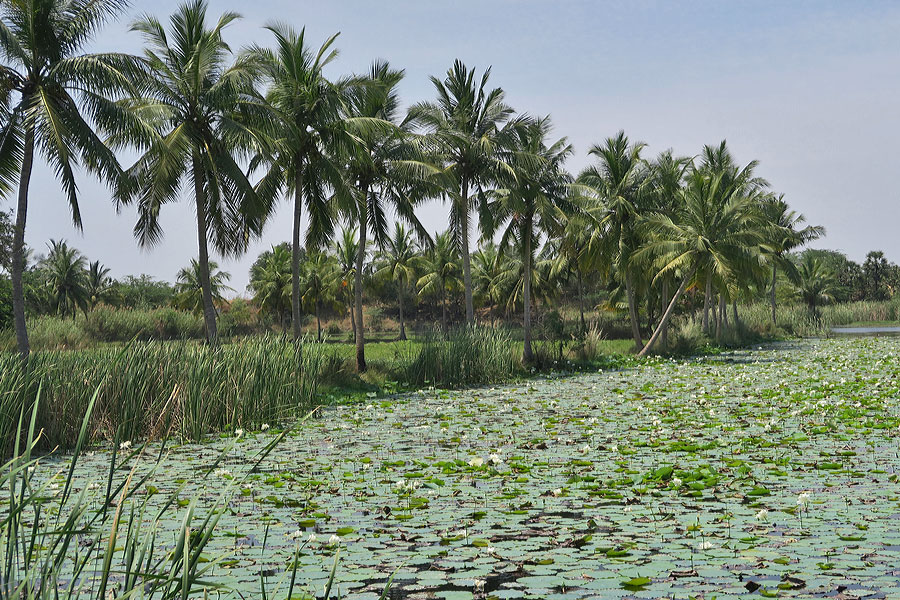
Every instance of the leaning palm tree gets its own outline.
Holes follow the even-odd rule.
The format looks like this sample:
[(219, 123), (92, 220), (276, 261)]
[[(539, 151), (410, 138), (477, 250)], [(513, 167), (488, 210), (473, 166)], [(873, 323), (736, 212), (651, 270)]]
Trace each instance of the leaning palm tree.
[(271, 208), (256, 192), (236, 159), (235, 141), (247, 138), (246, 130), (235, 117), (234, 109), (249, 92), (250, 72), (244, 63), (228, 64), (230, 50), (223, 37), (223, 29), (240, 17), (234, 13), (224, 13), (212, 27), (208, 26), (206, 0), (193, 0), (180, 6), (170, 18), (169, 31), (153, 16), (146, 15), (132, 24), (131, 29), (141, 33), (146, 41), (143, 76), (137, 84), (142, 93), (125, 104), (139, 119), (138, 124), (118, 133), (113, 141), (135, 145), (144, 152), (127, 173), (127, 181), (115, 192), (119, 204), (135, 203), (139, 217), (133, 231), (141, 246), (153, 246), (163, 237), (159, 217), (162, 205), (179, 200), (182, 186), (192, 185), (199, 247), (199, 278), (207, 340), (212, 346), (217, 343), (216, 313), (210, 273), (209, 244), (222, 255), (237, 255), (245, 250), (249, 239), (260, 234), (264, 220)]
[(417, 281), (418, 294), (422, 297), (432, 296), (438, 298), (441, 308), (441, 316), (442, 330), (446, 336), (449, 332), (447, 316), (447, 294), (461, 288), (459, 259), (450, 231), (436, 234), (433, 244), (417, 262), (420, 270), (423, 274)]
[(342, 147), (347, 142), (342, 119), (343, 95), (352, 82), (346, 81), (332, 82), (325, 77), (323, 69), (337, 57), (338, 51), (333, 47), (337, 34), (329, 38), (316, 50), (308, 45), (304, 30), (298, 32), (285, 25), (271, 25), (266, 28), (274, 35), (275, 50), (253, 46), (244, 55), (246, 62), (253, 65), (268, 87), (265, 97), (259, 97), (245, 105), (250, 114), (250, 122), (258, 129), (266, 132), (267, 147), (257, 161), (266, 164), (267, 171), (258, 185), (259, 193), (268, 198), (285, 191), (292, 196), (292, 318), (294, 339), (301, 338), (301, 213), (305, 203), (309, 219), (309, 225), (305, 238), (308, 247), (320, 247), (331, 234), (334, 224), (335, 212), (329, 201), (333, 192), (342, 191), (346, 194), (347, 181), (342, 169), (345, 164)]
[[(176, 276), (173, 301), (176, 307), (196, 313), (204, 313), (206, 309), (205, 302), (206, 289), (204, 289), (203, 276), (204, 268), (197, 259), (191, 259), (191, 264), (181, 269)], [(209, 291), (214, 303), (221, 305), (225, 301), (224, 292), (233, 290), (226, 284), (230, 279), (230, 273), (218, 270), (219, 265), (213, 261), (209, 261), (207, 268)]]
[(56, 313), (62, 316), (71, 315), (74, 320), (78, 309), (87, 312), (90, 296), (87, 275), (85, 270), (86, 258), (76, 249), (71, 247), (64, 241), (51, 240), (48, 246), (49, 250), (48, 255), (40, 262), (40, 268), (44, 275), (48, 294)]
[(779, 266), (787, 273), (789, 278), (795, 283), (799, 283), (796, 267), (792, 261), (788, 258), (787, 253), (825, 235), (825, 229), (821, 226), (808, 226), (799, 228), (805, 221), (805, 216), (790, 209), (782, 196), (766, 198), (761, 205), (765, 217), (768, 222), (771, 252), (770, 257), (772, 265), (772, 276), (769, 297), (772, 323), (776, 325), (776, 291), (777, 273)]
[(417, 218), (414, 209), (418, 202), (435, 192), (433, 180), (441, 172), (429, 163), (419, 144), (414, 141), (409, 130), (409, 122), (400, 122), (400, 101), (397, 88), (404, 75), (402, 70), (392, 69), (388, 63), (376, 60), (367, 76), (360, 79), (363, 84), (348, 90), (346, 105), (348, 123), (356, 141), (349, 149), (347, 175), (356, 185), (355, 191), (342, 199), (343, 210), (359, 229), (359, 241), (354, 286), (357, 371), (366, 371), (364, 325), (362, 305), (362, 277), (368, 249), (367, 242), (370, 229), (376, 244), (382, 245), (389, 235), (387, 212), (389, 207), (402, 219), (410, 224), (421, 240), (428, 240), (428, 234)]
[(287, 331), (287, 322), (291, 315), (292, 274), (291, 263), (291, 251), (286, 244), (279, 244), (261, 255), (251, 268), (248, 288), (254, 294), (253, 300), (261, 310), (277, 318), (283, 330)]
[(477, 202), (483, 210), (484, 189), (495, 181), (497, 174), (510, 171), (502, 151), (510, 140), (510, 134), (518, 122), (513, 116), (513, 109), (504, 103), (504, 92), (501, 88), (487, 89), (491, 68), (486, 69), (478, 82), (475, 69), (468, 69), (460, 60), (456, 60), (443, 81), (432, 75), (431, 80), (437, 92), (437, 101), (419, 103), (410, 108), (410, 118), (426, 130), (442, 158), (450, 183), (445, 191), (451, 200), (451, 224), (457, 243), (461, 250), (467, 324), (474, 325), (474, 308), (469, 243), (471, 213)]
[(488, 211), (490, 218), (487, 234), (491, 236), (496, 225), (504, 227), (499, 246), (501, 253), (506, 252), (514, 245), (518, 246), (522, 263), (523, 285), (523, 325), (524, 339), (523, 360), (526, 364), (533, 360), (531, 317), (531, 285), (535, 254), (541, 234), (549, 236), (561, 235), (570, 214), (579, 211), (570, 191), (571, 176), (564, 170), (564, 162), (572, 152), (572, 146), (563, 138), (552, 143), (547, 139), (551, 129), (549, 116), (534, 121), (519, 129), (514, 154), (514, 174), (505, 179), (506, 186), (496, 190)]
[(396, 221), (393, 235), (385, 240), (382, 244), (378, 254), (378, 261), (375, 276), (391, 280), (397, 282), (400, 326), (399, 340), (407, 340), (404, 317), (404, 297), (416, 274), (416, 266), (419, 255), (412, 236), (402, 223)]
[(765, 240), (765, 231), (758, 207), (758, 198), (741, 195), (741, 189), (732, 187), (724, 197), (720, 191), (723, 174), (713, 175), (695, 170), (687, 178), (686, 184), (681, 193), (680, 208), (672, 214), (658, 212), (646, 218), (643, 224), (649, 239), (635, 254), (635, 260), (651, 262), (656, 268), (656, 278), (672, 275), (680, 279), (680, 283), (649, 340), (638, 355), (643, 356), (649, 352), (670, 320), (674, 308), (683, 293), (699, 273), (726, 281), (754, 273), (758, 275), (762, 267), (760, 246)]
[(636, 349), (643, 346), (639, 323), (635, 286), (636, 270), (633, 256), (640, 244), (637, 222), (647, 198), (646, 187), (648, 172), (646, 164), (640, 155), (646, 144), (630, 142), (624, 131), (620, 133), (591, 148), (589, 154), (597, 158), (599, 162), (581, 172), (578, 181), (582, 189), (588, 192), (597, 202), (592, 211), (598, 222), (593, 234), (598, 239), (596, 245), (602, 261), (614, 267), (615, 275), (625, 288), (632, 333)]
[(92, 126), (111, 128), (121, 124), (124, 114), (111, 100), (121, 90), (129, 87), (128, 73), (134, 71), (135, 59), (119, 54), (80, 54), (104, 23), (120, 15), (127, 5), (120, 0), (95, 0), (91, 2), (74, 2), (70, 0), (4, 0), (0, 5), (0, 168), (0, 195), (19, 185), (12, 251), (11, 270), (13, 310), (18, 351), (26, 357), (30, 350), (25, 318), (24, 280), (24, 241), (32, 170), (36, 150), (59, 179), (75, 225), (82, 228), (75, 174), (80, 166), (108, 180), (119, 178), (120, 168), (113, 152), (97, 135)]

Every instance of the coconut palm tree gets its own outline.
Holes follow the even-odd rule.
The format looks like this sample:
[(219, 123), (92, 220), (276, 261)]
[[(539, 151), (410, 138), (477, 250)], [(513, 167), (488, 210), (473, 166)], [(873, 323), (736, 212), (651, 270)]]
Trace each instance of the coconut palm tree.
[(353, 292), (359, 249), (358, 236), (358, 227), (343, 227), (340, 235), (334, 243), (334, 249), (341, 276), (340, 287), (341, 299), (349, 311), (354, 338), (356, 334), (354, 294)]
[(272, 247), (271, 251), (264, 252), (251, 267), (249, 289), (254, 294), (253, 299), (260, 309), (276, 317), (283, 330), (286, 331), (288, 320), (291, 316), (292, 272), (291, 264), (292, 254), (288, 244), (280, 244)]
[(791, 251), (825, 235), (825, 229), (821, 226), (812, 226), (800, 227), (805, 221), (805, 217), (801, 214), (791, 210), (782, 196), (767, 198), (761, 205), (765, 217), (769, 224), (769, 245), (772, 251), (768, 254), (772, 264), (772, 277), (769, 295), (772, 323), (776, 324), (776, 292), (777, 272), (780, 266), (794, 284), (799, 284), (796, 266), (786, 254)]
[[(174, 304), (179, 308), (196, 313), (204, 313), (206, 309), (205, 302), (206, 289), (204, 289), (203, 276), (204, 269), (198, 260), (192, 258), (190, 265), (179, 270), (174, 288)], [(224, 295), (225, 291), (234, 291), (225, 283), (230, 280), (230, 273), (223, 271), (219, 271), (219, 265), (213, 261), (209, 261), (208, 266), (209, 292), (214, 302), (221, 305), (225, 300)]]
[(593, 233), (600, 260), (613, 267), (615, 275), (625, 288), (632, 333), (636, 349), (643, 346), (638, 317), (635, 280), (639, 275), (632, 259), (641, 242), (637, 225), (639, 216), (644, 210), (647, 197), (646, 190), (648, 171), (646, 163), (640, 156), (645, 144), (638, 142), (633, 144), (622, 130), (616, 136), (608, 138), (601, 144), (594, 145), (588, 153), (597, 159), (597, 164), (590, 166), (579, 174), (578, 179), (582, 192), (587, 191), (596, 202), (591, 212), (598, 222)]
[(579, 210), (572, 197), (569, 186), (573, 178), (564, 170), (564, 163), (573, 150), (565, 138), (552, 142), (547, 139), (552, 128), (549, 117), (543, 117), (518, 129), (513, 161), (514, 173), (502, 179), (505, 186), (495, 190), (488, 212), (490, 216), (487, 234), (492, 235), (496, 225), (503, 228), (499, 248), (501, 253), (507, 252), (513, 245), (517, 246), (522, 263), (523, 285), (522, 291), (524, 344), (523, 361), (527, 363), (533, 361), (531, 315), (531, 285), (535, 255), (541, 235), (553, 236), (562, 234), (569, 215)]
[(324, 302), (332, 300), (335, 296), (335, 292), (340, 276), (337, 264), (333, 256), (321, 251), (314, 251), (309, 253), (306, 260), (303, 264), (301, 275), (301, 299), (307, 306), (312, 304), (317, 323), (317, 341), (323, 342), (323, 332), (321, 322), (321, 311)]
[(116, 292), (115, 281), (109, 275), (110, 269), (102, 265), (99, 260), (90, 263), (87, 273), (87, 281), (88, 303), (89, 309), (93, 310), (96, 305), (102, 302), (108, 303), (113, 301), (116, 297)]
[(383, 245), (388, 237), (387, 209), (391, 207), (399, 217), (408, 223), (422, 240), (428, 240), (428, 234), (417, 218), (414, 209), (418, 202), (435, 192), (432, 180), (441, 172), (429, 163), (419, 144), (412, 140), (409, 121), (400, 122), (400, 101), (397, 88), (404, 75), (404, 71), (392, 69), (388, 63), (376, 60), (367, 76), (359, 79), (364, 83), (348, 90), (346, 101), (347, 119), (356, 142), (350, 148), (347, 171), (347, 176), (356, 186), (354, 193), (346, 196), (342, 202), (344, 212), (359, 227), (359, 242), (354, 284), (357, 371), (366, 371), (364, 323), (362, 305), (362, 277), (368, 249), (367, 242), (370, 229), (376, 244)]
[(454, 242), (449, 231), (436, 234), (433, 247), (429, 248), (418, 261), (420, 270), (423, 274), (416, 283), (420, 297), (435, 296), (440, 302), (442, 314), (441, 322), (443, 331), (446, 336), (449, 332), (447, 317), (447, 296), (461, 287), (459, 259)]
[(503, 276), (507, 273), (504, 263), (510, 259), (507, 255), (501, 255), (496, 244), (488, 240), (483, 242), (472, 255), (473, 271), (473, 291), (475, 296), (488, 305), (492, 327), (495, 320), (495, 308), (500, 305), (508, 295), (505, 289), (505, 280)]
[(170, 18), (169, 31), (153, 16), (145, 15), (132, 24), (131, 29), (142, 34), (146, 43), (144, 54), (145, 72), (138, 84), (141, 95), (129, 100), (126, 106), (138, 116), (139, 124), (114, 135), (115, 142), (135, 144), (143, 153), (128, 171), (127, 181), (115, 193), (120, 204), (135, 203), (139, 217), (133, 231), (141, 246), (154, 246), (162, 237), (159, 215), (162, 205), (179, 200), (182, 186), (192, 185), (199, 247), (198, 270), (207, 340), (212, 346), (217, 343), (216, 313), (210, 271), (209, 244), (222, 255), (237, 255), (245, 250), (249, 239), (259, 235), (271, 207), (254, 189), (236, 158), (236, 142), (247, 139), (247, 130), (235, 116), (235, 109), (249, 93), (252, 72), (242, 61), (229, 66), (230, 49), (223, 37), (224, 29), (240, 17), (234, 13), (224, 13), (213, 26), (208, 25), (206, 0), (191, 0), (180, 6)]
[(402, 223), (396, 221), (393, 235), (384, 240), (379, 250), (377, 268), (374, 276), (394, 280), (398, 287), (397, 297), (398, 295), (400, 331), (398, 340), (407, 340), (405, 328), (404, 313), (404, 297), (410, 285), (414, 282), (416, 275), (416, 266), (420, 256), (412, 236)]
[(49, 250), (48, 255), (40, 262), (40, 268), (44, 276), (50, 300), (57, 314), (62, 316), (71, 315), (74, 319), (79, 308), (86, 313), (90, 298), (87, 275), (85, 269), (86, 260), (77, 249), (68, 246), (66, 241), (51, 240), (48, 246)]
[(836, 275), (819, 257), (807, 252), (803, 254), (797, 267), (798, 281), (795, 287), (795, 293), (807, 306), (810, 312), (817, 321), (821, 318), (818, 307), (824, 304), (832, 302), (841, 289)]
[(456, 60), (442, 81), (436, 77), (430, 77), (438, 96), (436, 102), (421, 102), (410, 108), (410, 118), (425, 129), (440, 155), (450, 182), (445, 191), (451, 200), (451, 226), (458, 245), (461, 250), (467, 324), (474, 325), (474, 309), (469, 242), (471, 212), (476, 208), (483, 208), (484, 190), (495, 181), (498, 174), (510, 171), (503, 150), (511, 140), (510, 134), (518, 123), (513, 117), (513, 109), (504, 102), (504, 91), (500, 88), (487, 89), (491, 68), (486, 69), (480, 80), (476, 80), (476, 70), (467, 68), (460, 60)]
[(725, 281), (761, 273), (760, 246), (765, 240), (765, 230), (758, 206), (758, 197), (741, 195), (743, 188), (733, 187), (723, 196), (720, 190), (724, 174), (711, 175), (701, 170), (694, 170), (687, 177), (686, 184), (681, 193), (680, 207), (672, 214), (657, 212), (642, 221), (649, 239), (635, 254), (636, 261), (648, 260), (654, 264), (657, 278), (669, 275), (677, 277), (680, 283), (651, 337), (638, 355), (644, 355), (653, 347), (669, 320), (677, 301), (700, 272), (708, 282), (712, 278)]
[(304, 30), (298, 32), (285, 25), (269, 25), (268, 29), (275, 38), (275, 50), (253, 46), (245, 53), (245, 60), (254, 67), (268, 86), (266, 95), (247, 105), (253, 126), (266, 134), (266, 152), (255, 161), (265, 163), (267, 171), (258, 186), (261, 195), (270, 199), (285, 191), (293, 198), (292, 226), (292, 318), (294, 339), (301, 338), (301, 214), (304, 204), (310, 220), (305, 239), (307, 247), (321, 247), (332, 234), (336, 212), (329, 201), (335, 191), (347, 194), (347, 180), (343, 169), (345, 165), (343, 145), (348, 142), (342, 117), (344, 95), (353, 82), (349, 80), (333, 82), (325, 77), (324, 68), (336, 59), (338, 52), (333, 46), (338, 34), (331, 36), (317, 50), (308, 45)]
[(60, 181), (75, 227), (82, 228), (75, 174), (79, 167), (110, 181), (118, 179), (121, 170), (113, 152), (94, 131), (95, 126), (102, 129), (118, 127), (126, 117), (112, 100), (120, 90), (129, 88), (129, 73), (134, 71), (136, 59), (120, 54), (82, 54), (83, 49), (105, 23), (121, 14), (127, 4), (118, 0), (96, 0), (89, 2), (75, 2), (68, 0), (5, 0), (0, 6), (0, 142), (0, 194), (4, 195), (17, 185), (18, 194), (12, 250), (11, 271), (14, 322), (18, 351), (26, 358), (30, 350), (26, 326), (23, 274), (25, 268), (24, 243), (31, 177), (36, 150)]

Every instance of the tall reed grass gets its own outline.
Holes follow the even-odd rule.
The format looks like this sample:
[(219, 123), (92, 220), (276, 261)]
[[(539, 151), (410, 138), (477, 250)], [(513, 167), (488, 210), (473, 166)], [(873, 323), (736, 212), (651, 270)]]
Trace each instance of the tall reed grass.
[(400, 358), (399, 372), (402, 380), (412, 385), (422, 386), (427, 384), (443, 387), (458, 387), (469, 385), (489, 384), (508, 380), (524, 373), (522, 366), (516, 355), (515, 349), (517, 345), (513, 344), (508, 332), (503, 329), (474, 326), (454, 330), (446, 337), (433, 333), (425, 337), (421, 344)]
[(85, 412), (94, 390), (98, 390), (97, 406), (89, 429), (90, 439), (129, 440), (176, 434), (188, 439), (198, 439), (208, 432), (258, 425), (307, 410), (315, 405), (326, 349), (322, 344), (308, 343), (296, 344), (276, 337), (264, 336), (246, 339), (214, 349), (193, 342), (136, 342), (120, 347), (107, 347), (76, 352), (34, 352), (26, 363), (13, 353), (0, 354), (0, 440), (6, 452), (16, 433), (16, 418), (21, 407), (33, 407), (40, 384), (43, 399), (37, 417), (44, 445), (71, 447), (77, 438), (80, 418)]

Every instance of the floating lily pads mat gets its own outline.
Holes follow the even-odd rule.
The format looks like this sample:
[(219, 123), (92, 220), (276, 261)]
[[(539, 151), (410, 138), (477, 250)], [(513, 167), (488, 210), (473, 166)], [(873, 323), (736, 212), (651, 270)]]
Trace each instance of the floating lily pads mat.
[[(257, 597), (261, 580), (274, 587), (284, 580), (297, 548), (301, 548), (294, 595), (322, 596), (336, 551), (341, 552), (332, 597), (378, 599), (390, 574), (395, 573), (390, 598), (631, 598), (834, 597), (897, 598), (900, 593), (900, 360), (900, 339), (825, 340), (779, 344), (694, 359), (654, 359), (632, 369), (535, 380), (515, 385), (462, 391), (431, 390), (329, 409), (291, 432), (253, 474), (251, 458), (278, 434), (277, 427), (243, 434), (213, 474), (201, 476), (235, 437), (170, 448), (144, 492), (161, 505), (176, 489), (183, 504), (197, 496), (201, 513), (227, 497), (218, 529), (205, 553), (221, 561), (212, 573), (236, 597)], [(97, 451), (77, 464), (77, 487), (103, 486), (110, 451)], [(139, 460), (138, 472), (153, 465), (154, 446), (141, 457), (126, 458), (120, 478)], [(49, 477), (64, 467), (65, 458), (46, 458), (39, 468)], [(174, 505), (158, 528), (177, 528), (183, 508)]]

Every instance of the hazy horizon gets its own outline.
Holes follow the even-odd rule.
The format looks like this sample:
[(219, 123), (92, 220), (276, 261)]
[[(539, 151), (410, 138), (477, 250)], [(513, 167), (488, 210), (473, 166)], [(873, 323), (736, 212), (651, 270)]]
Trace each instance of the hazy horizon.
[[(332, 3), (265, 1), (251, 15), (242, 3), (226, 0), (209, 3), (212, 19), (227, 9), (245, 13), (243, 18), (225, 31), (234, 51), (253, 41), (268, 46), (272, 38), (262, 25), (275, 19), (306, 30), (314, 47), (339, 30), (340, 58), (328, 69), (331, 76), (365, 71), (373, 59), (382, 58), (407, 71), (400, 89), (405, 105), (434, 96), (428, 75), (442, 77), (456, 57), (480, 71), (492, 65), (491, 85), (505, 88), (508, 102), (521, 113), (552, 115), (557, 137), (567, 136), (577, 151), (567, 165), (574, 173), (588, 164), (588, 148), (623, 128), (631, 139), (648, 143), (647, 158), (669, 148), (682, 155), (697, 155), (704, 144), (717, 144), (724, 138), (740, 164), (759, 159), (758, 173), (812, 224), (825, 226), (829, 235), (812, 246), (839, 250), (860, 263), (869, 250), (883, 250), (890, 261), (900, 261), (900, 240), (894, 231), (897, 215), (896, 152), (890, 150), (900, 138), (900, 115), (897, 110), (900, 24), (900, 5), (887, 2), (825, 4), (814, 2), (691, 3), (682, 7), (660, 2), (541, 2), (520, 0), (468, 1), (445, 5), (404, 1), (377, 6), (360, 0)], [(153, 250), (140, 250), (132, 235), (133, 209), (117, 215), (106, 186), (85, 175), (78, 178), (85, 233), (76, 232), (54, 174), (40, 161), (33, 175), (26, 242), (38, 253), (45, 253), (47, 240), (65, 238), (92, 260), (99, 259), (118, 277), (145, 273), (169, 281), (197, 254), (196, 226), (190, 197), (162, 209), (163, 242)], [(126, 17), (102, 30), (91, 50), (141, 51), (141, 36), (128, 32), (128, 21), (148, 10), (165, 21), (177, 5), (176, 1), (136, 2)], [(260, 252), (290, 237), (290, 213), (284, 201), (261, 239), (242, 258), (216, 261), (232, 275), (231, 286), (243, 295), (250, 265)], [(430, 231), (446, 229), (448, 207), (433, 201), (422, 208), (421, 219)], [(0, 209), (14, 208), (14, 196), (0, 201)]]

